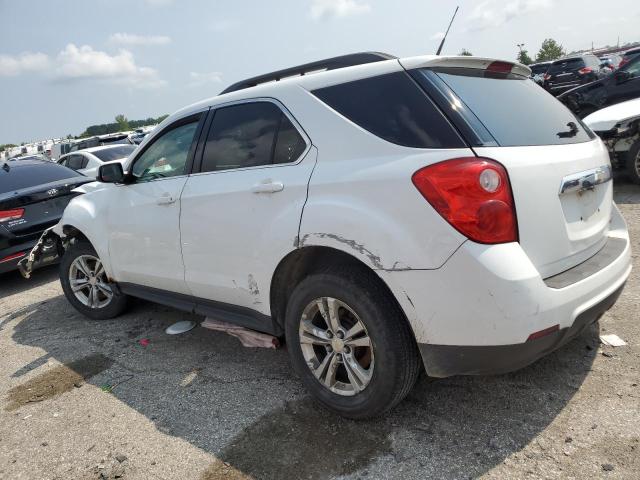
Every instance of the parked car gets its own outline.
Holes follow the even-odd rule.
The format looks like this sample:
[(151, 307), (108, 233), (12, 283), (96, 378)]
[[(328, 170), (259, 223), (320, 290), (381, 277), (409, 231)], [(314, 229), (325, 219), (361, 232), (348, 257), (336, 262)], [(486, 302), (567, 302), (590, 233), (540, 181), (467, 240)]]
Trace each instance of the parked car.
[(600, 57), (600, 68), (608, 73), (610, 73), (614, 71), (618, 68), (622, 58), (620, 55), (613, 54)]
[(585, 118), (584, 122), (603, 139), (609, 150), (611, 159), (614, 166), (625, 170), (631, 180), (636, 184), (640, 184), (640, 97), (636, 99), (624, 102), (596, 111)]
[(612, 200), (611, 170), (607, 151), (601, 140), (567, 109), (528, 79), (531, 70), (521, 64), (471, 57), (424, 56), (401, 59), (378, 53), (360, 53), (312, 63), (237, 82), (218, 96), (184, 108), (167, 118), (126, 162), (100, 166), (96, 189), (71, 202), (60, 221), (46, 236), (67, 246), (61, 265), (61, 285), (68, 300), (80, 313), (95, 319), (114, 318), (126, 309), (129, 296), (139, 297), (285, 338), (293, 367), (315, 399), (346, 417), (361, 418), (383, 413), (408, 395), (423, 365), (429, 376), (502, 373), (526, 366), (574, 338), (614, 304), (630, 272), (630, 242), (625, 222)]
[[(18, 261), (25, 257), (36, 244), (44, 230), (58, 223), (67, 204), (76, 194), (73, 189), (92, 180), (67, 168), (48, 161), (36, 159), (3, 162), (0, 166), (0, 273), (16, 269)], [(52, 262), (57, 256), (57, 250), (54, 243), (48, 242), (42, 245), (43, 253), (39, 263), (41, 265)]]
[(124, 161), (138, 147), (135, 145), (116, 145), (108, 145), (99, 147), (95, 147), (63, 155), (57, 163), (66, 166), (83, 174), (89, 177), (96, 177), (99, 166), (107, 162), (114, 161)]
[(639, 56), (640, 56), (640, 47), (636, 47), (628, 50), (625, 52), (619, 65), (619, 68), (625, 65), (635, 58)]
[(68, 153), (104, 145), (119, 144), (131, 144), (129, 137), (129, 132), (122, 132), (118, 133), (101, 135), (73, 142), (69, 148)]
[(531, 70), (531, 77), (534, 82), (542, 86), (544, 83), (544, 76), (552, 62), (544, 62), (528, 65)]
[(600, 69), (600, 61), (598, 57), (592, 54), (585, 54), (560, 59), (553, 62), (544, 77), (544, 88), (553, 94), (557, 95), (569, 89), (592, 82), (604, 77), (606, 74)]
[(575, 113), (583, 118), (592, 113), (602, 108), (635, 98), (640, 97), (640, 55), (620, 68), (611, 75), (592, 83), (578, 87), (556, 97)]

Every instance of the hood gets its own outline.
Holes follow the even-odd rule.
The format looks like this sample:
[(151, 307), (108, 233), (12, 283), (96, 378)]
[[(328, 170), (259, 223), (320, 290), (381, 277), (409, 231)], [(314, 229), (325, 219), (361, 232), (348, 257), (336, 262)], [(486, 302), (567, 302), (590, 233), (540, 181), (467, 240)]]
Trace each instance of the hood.
[(628, 101), (604, 108), (593, 113), (582, 119), (592, 130), (597, 132), (607, 131), (613, 129), (616, 125), (640, 116), (640, 98)]

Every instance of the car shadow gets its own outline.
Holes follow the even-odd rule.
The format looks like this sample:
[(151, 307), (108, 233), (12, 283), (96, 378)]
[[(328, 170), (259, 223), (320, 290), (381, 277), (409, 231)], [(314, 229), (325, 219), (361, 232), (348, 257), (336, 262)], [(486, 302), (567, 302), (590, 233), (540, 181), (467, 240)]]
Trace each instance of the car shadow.
[(2, 298), (36, 288), (57, 279), (59, 274), (58, 265), (50, 265), (34, 271), (30, 279), (24, 279), (17, 270), (0, 274), (0, 298)]
[[(22, 403), (32, 400), (39, 384), (61, 383), (51, 395), (63, 395), (81, 380), (97, 386), (155, 422), (158, 429), (170, 435), (180, 437), (256, 478), (301, 478), (326, 479), (349, 474), (386, 478), (413, 472), (415, 477), (464, 478), (479, 476), (531, 442), (566, 407), (590, 371), (597, 349), (597, 323), (559, 351), (518, 372), (490, 377), (457, 377), (436, 380), (422, 377), (408, 398), (384, 417), (358, 422), (342, 419), (321, 408), (311, 400), (289, 367), (286, 350), (244, 349), (235, 338), (199, 327), (179, 336), (165, 335), (164, 328), (179, 320), (201, 318), (140, 301), (125, 315), (115, 320), (91, 321), (78, 314), (61, 295), (41, 304), (32, 305), (8, 316), (7, 322), (13, 329), (13, 338), (18, 344), (39, 347), (47, 353), (16, 371), (12, 376), (30, 378), (10, 391), (12, 409), (22, 408)], [(65, 365), (50, 379), (51, 369), (39, 369), (51, 357)], [(215, 473), (204, 472), (202, 478), (218, 478)]]

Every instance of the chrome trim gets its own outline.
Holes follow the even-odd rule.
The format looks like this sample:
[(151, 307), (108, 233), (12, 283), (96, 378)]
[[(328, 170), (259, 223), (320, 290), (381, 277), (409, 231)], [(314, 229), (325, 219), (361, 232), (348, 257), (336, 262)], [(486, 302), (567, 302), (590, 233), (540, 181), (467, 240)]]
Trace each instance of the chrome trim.
[(596, 185), (602, 184), (612, 180), (611, 166), (605, 165), (599, 167), (574, 174), (564, 177), (560, 186), (559, 195), (576, 192), (580, 192), (594, 189)]

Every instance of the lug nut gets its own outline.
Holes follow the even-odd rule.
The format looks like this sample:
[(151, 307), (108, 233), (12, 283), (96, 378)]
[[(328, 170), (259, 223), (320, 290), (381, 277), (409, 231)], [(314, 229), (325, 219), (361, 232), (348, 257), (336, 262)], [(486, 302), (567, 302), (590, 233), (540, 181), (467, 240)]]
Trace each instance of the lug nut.
[(331, 330), (327, 330), (326, 333), (326, 334), (328, 338), (332, 338), (333, 336), (333, 332), (332, 334)]
[(342, 331), (338, 331), (336, 334), (336, 336), (340, 339), (342, 339), (344, 337), (344, 333)]

